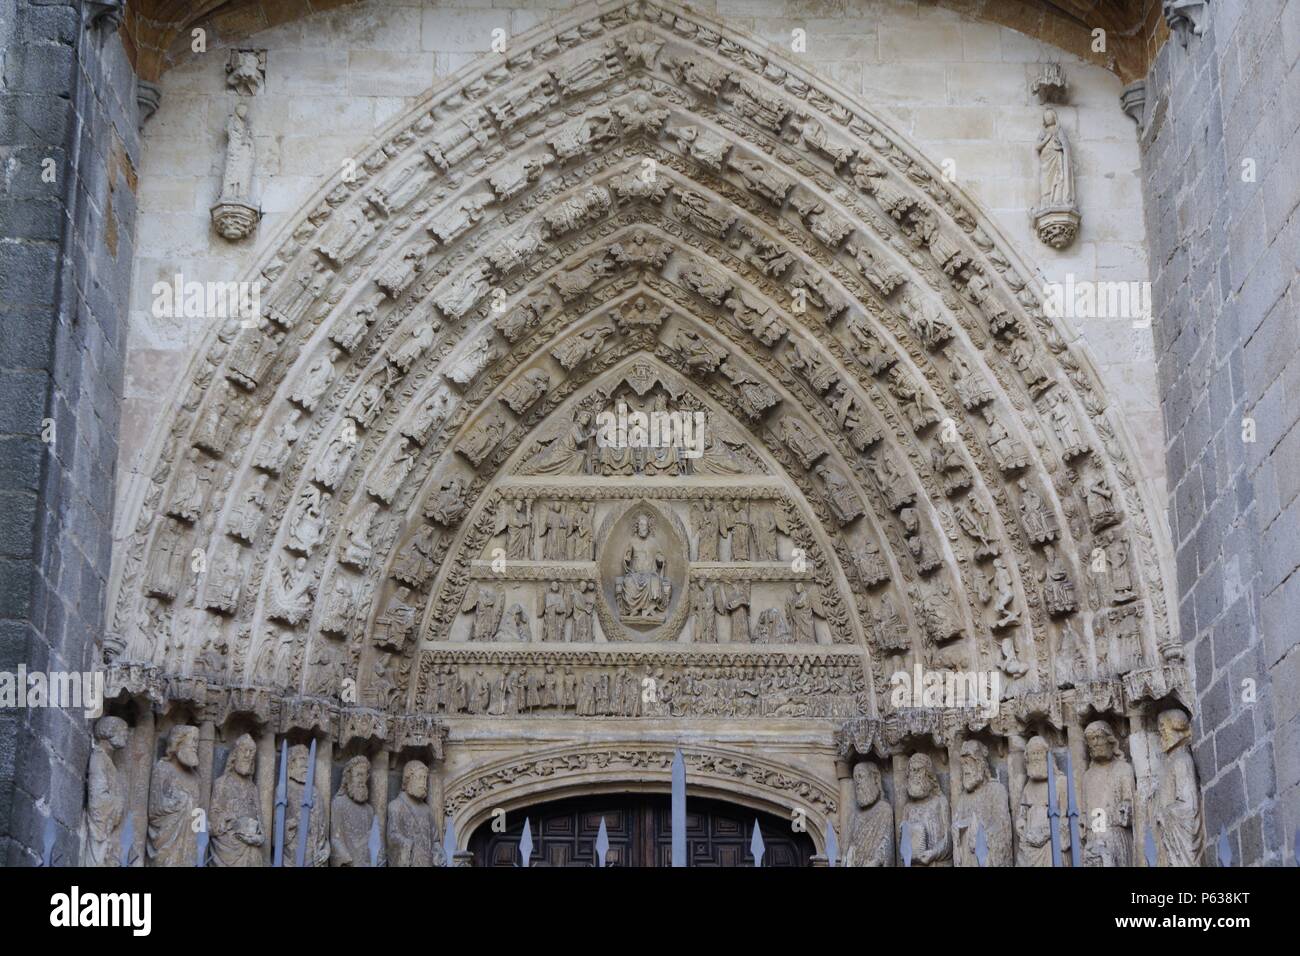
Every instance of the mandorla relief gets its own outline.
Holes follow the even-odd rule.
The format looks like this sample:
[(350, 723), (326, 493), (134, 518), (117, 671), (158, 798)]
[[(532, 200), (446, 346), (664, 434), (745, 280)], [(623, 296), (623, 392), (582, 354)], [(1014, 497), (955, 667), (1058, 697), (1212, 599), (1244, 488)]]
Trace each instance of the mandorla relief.
[[(528, 728), (582, 742), (593, 719), (611, 734), (608, 753), (555, 757), (549, 768), (629, 773), (651, 730), (698, 742), (806, 723), (836, 739), (812, 756), (753, 743), (690, 765), (725, 782), (731, 766), (770, 767), (747, 778), (754, 799), (789, 809), (802, 788), (819, 792), (818, 840), (833, 826), (852, 865), (1042, 865), (1078, 863), (1192, 865), (1202, 856), (1201, 809), (1188, 743), (1189, 678), (1163, 589), (1166, 558), (1115, 412), (997, 233), (916, 152), (866, 113), (730, 28), (657, 0), (574, 17), (571, 32), (538, 31), (525, 54), (442, 89), (308, 208), (262, 266), (264, 315), (216, 328), (130, 493), (130, 525), (117, 553), (104, 661), (113, 701), (95, 733), (84, 858), (116, 865), (126, 819), (134, 822), (130, 860), (149, 865), (196, 865), (191, 810), (207, 813), (213, 865), (269, 865), (282, 745), (288, 806), (311, 805), (306, 832), (287, 814), (284, 861), (315, 866), (418, 865), (463, 859), (477, 794), (509, 792), (514, 780), (475, 778), (484, 741), (518, 739), (493, 728)], [(1048, 110), (1040, 143), (1040, 216), (1062, 216), (1076, 203), (1068, 137)], [(223, 192), (247, 201), (253, 166), (247, 110), (232, 113)], [(948, 694), (899, 693), (899, 675), (926, 674)], [(1053, 841), (1051, 821), (1072, 806), (1079, 833)], [(978, 706), (950, 691), (966, 678), (990, 684)], [(255, 62), (238, 60), (241, 96), (255, 94)], [(1045, 242), (1063, 246), (1074, 232), (1045, 219)], [(454, 819), (443, 786), (469, 778)]]

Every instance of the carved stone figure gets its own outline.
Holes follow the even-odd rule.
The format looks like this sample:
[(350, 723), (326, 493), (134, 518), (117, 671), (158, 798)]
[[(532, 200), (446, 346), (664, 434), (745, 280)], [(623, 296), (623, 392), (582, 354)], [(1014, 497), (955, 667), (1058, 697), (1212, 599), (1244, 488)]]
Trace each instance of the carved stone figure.
[(541, 506), (540, 513), (536, 516), (538, 521), (538, 536), (541, 542), (542, 559), (548, 561), (566, 561), (568, 556), (568, 519), (559, 502), (548, 502)]
[(460, 521), (468, 507), (465, 497), (465, 483), (458, 475), (452, 475), (441, 483), (438, 491), (427, 505), (425, 513), (428, 518), (448, 528), (455, 527)]
[(1007, 867), (1013, 865), (1012, 840), (1012, 822), (1007, 788), (991, 774), (988, 762), (988, 747), (980, 741), (968, 740), (961, 746), (961, 785), (953, 815), (954, 845), (954, 861), (957, 866), (980, 866), (977, 850), (980, 830), (988, 853), (984, 865), (990, 867)]
[(550, 377), (540, 369), (532, 369), (505, 387), (502, 392), (501, 401), (517, 414), (522, 414), (536, 402), (550, 387)]
[(990, 406), (983, 408), (985, 420), (988, 426), (987, 441), (1000, 470), (1005, 473), (1017, 471), (1029, 464), (1029, 457), (1020, 441), (1012, 436)]
[(421, 760), (409, 760), (403, 768), (401, 793), (388, 804), (386, 827), (386, 853), (388, 865), (392, 867), (428, 867), (445, 865), (445, 856), (437, 828), (434, 812), (427, 799), (430, 771)]
[(749, 643), (752, 639), (749, 620), (751, 596), (751, 588), (749, 583), (744, 581), (718, 583), (716, 589), (719, 611), (728, 615), (730, 624), (729, 639), (731, 643)]
[(1095, 533), (1119, 521), (1119, 514), (1114, 502), (1114, 494), (1103, 475), (1099, 475), (1086, 485), (1085, 500), (1091, 528)]
[(352, 463), (352, 457), (359, 445), (355, 425), (350, 419), (345, 419), (342, 425), (331, 439), (316, 465), (313, 477), (316, 482), (331, 491), (336, 490), (341, 486)]
[(909, 757), (907, 775), (907, 798), (901, 811), (899, 825), (899, 847), (903, 845), (905, 829), (909, 831), (913, 867), (935, 867), (950, 866), (952, 859), (952, 837), (950, 825), (950, 810), (948, 798), (944, 795), (930, 757), (918, 752)]
[(229, 240), (240, 240), (251, 234), (261, 216), (260, 209), (251, 202), (252, 179), (255, 160), (254, 138), (247, 118), (248, 110), (245, 104), (239, 103), (231, 113), (226, 125), (227, 146), (220, 194), (211, 211), (213, 222), (219, 234)]
[(1019, 510), (1023, 527), (1030, 540), (1039, 544), (1055, 540), (1059, 531), (1059, 527), (1055, 512), (1047, 506), (1040, 495), (1022, 478), (1018, 483), (1021, 493)]
[(1075, 588), (1067, 567), (1054, 547), (1049, 544), (1044, 549), (1045, 566), (1040, 576), (1043, 587), (1043, 595), (1049, 614), (1059, 616), (1070, 613), (1077, 607)]
[(569, 599), (572, 610), (573, 630), (573, 643), (590, 643), (594, 641), (593, 626), (593, 616), (595, 612), (596, 591), (594, 583), (587, 581), (573, 586)]
[(820, 597), (815, 587), (810, 589), (801, 583), (796, 583), (792, 594), (787, 600), (785, 606), (786, 615), (790, 625), (791, 639), (796, 643), (817, 644), (816, 625), (817, 620), (825, 620), (825, 613)]
[(340, 349), (333, 349), (326, 355), (322, 355), (309, 365), (301, 375), (295, 379), (295, 387), (290, 396), (291, 400), (309, 412), (313, 411), (327, 392), (335, 377), (335, 365), (343, 354)]
[(778, 423), (778, 432), (784, 442), (805, 470), (810, 470), (817, 461), (829, 453), (829, 449), (799, 420), (788, 415)]
[(532, 623), (524, 607), (519, 603), (515, 603), (509, 609), (502, 619), (494, 640), (508, 642), (522, 642), (527, 643), (533, 641), (533, 634)]
[(125, 721), (115, 716), (103, 716), (96, 722), (87, 778), (87, 794), (85, 816), (85, 828), (81, 865), (91, 867), (120, 866), (120, 830), (126, 814), (128, 781), (116, 766), (113, 754), (122, 751), (128, 743), (129, 728)]
[(238, 738), (229, 756), (226, 770), (213, 786), (210, 820), (212, 865), (219, 867), (249, 867), (262, 865), (262, 847), (265, 841), (262, 822), (261, 798), (255, 779), (257, 746), (251, 735), (245, 734)]
[(780, 560), (779, 547), (779, 534), (790, 534), (790, 529), (783, 515), (772, 506), (764, 503), (756, 503), (751, 506), (753, 540), (753, 559), (761, 561), (775, 562)]
[(513, 561), (530, 561), (534, 559), (534, 537), (532, 517), (529, 502), (521, 497), (512, 501), (502, 501), (494, 531), (496, 535), (506, 534), (506, 559)]
[(475, 613), (469, 640), (491, 641), (495, 639), (500, 625), (504, 608), (501, 595), (493, 588), (476, 583), (470, 586), (461, 608), (462, 613)]
[(414, 466), (417, 452), (410, 438), (402, 438), (394, 448), (393, 452), (365, 487), (368, 492), (387, 505), (391, 504)]
[(215, 463), (203, 457), (197, 448), (190, 448), (183, 463), (179, 468), (179, 476), (172, 494), (167, 514), (191, 523), (198, 521), (204, 514), (211, 494), (215, 472)]
[(444, 385), (433, 392), (421, 405), (413, 419), (401, 425), (401, 433), (422, 446), (427, 445), (434, 434), (450, 416), (453, 404), (449, 390)]
[(823, 500), (834, 518), (841, 527), (849, 525), (864, 512), (864, 506), (860, 498), (852, 488), (839, 470), (825, 464), (816, 467), (816, 473), (822, 480), (824, 485)]
[(1035, 229), (1041, 241), (1055, 249), (1063, 249), (1073, 241), (1079, 229), (1080, 217), (1076, 197), (1071, 145), (1065, 131), (1061, 128), (1056, 110), (1046, 109), (1043, 115), (1043, 130), (1035, 147), (1039, 160), (1039, 204), (1032, 212)]
[(280, 560), (277, 573), (272, 578), (268, 591), (268, 617), (295, 626), (307, 618), (311, 611), (314, 582), (307, 568), (307, 558), (300, 557), (295, 560)]
[[(309, 771), (310, 753), (308, 746), (299, 744), (288, 749), (288, 777), (284, 848), (282, 866), (296, 867), (300, 833), (301, 810)], [(321, 781), (317, 778), (313, 804), (308, 820), (304, 861), (307, 867), (324, 867), (330, 863), (330, 837)]]
[(578, 502), (570, 505), (565, 515), (568, 526), (568, 548), (567, 559), (575, 561), (591, 561), (594, 555), (593, 505), (589, 502)]
[(197, 726), (175, 725), (169, 733), (164, 757), (155, 763), (149, 789), (147, 857), (150, 866), (188, 867), (197, 866), (197, 833), (193, 811), (199, 808), (200, 799), (199, 756), (199, 732)]
[(302, 433), (298, 424), (303, 413), (297, 409), (291, 409), (283, 421), (269, 434), (260, 443), (253, 462), (254, 466), (273, 475), (279, 475), (287, 465), (293, 447)]
[(857, 807), (851, 826), (844, 856), (844, 865), (852, 867), (888, 867), (894, 865), (895, 856), (894, 833), (895, 828), (893, 809), (883, 792), (880, 768), (869, 761), (861, 761), (854, 766), (853, 773), (854, 794)]
[(380, 508), (377, 502), (369, 502), (352, 520), (348, 525), (345, 537), (340, 546), (339, 561), (363, 571), (368, 568), (374, 555), (374, 546), (370, 539), (371, 528)]
[(355, 756), (344, 767), (342, 782), (338, 791), (331, 802), (330, 813), (330, 866), (335, 867), (370, 867), (369, 843), (375, 812), (369, 803), (370, 762), (365, 756)]
[(877, 544), (870, 536), (864, 538), (860, 546), (855, 549), (852, 553), (854, 564), (860, 581), (864, 587), (872, 587), (890, 578), (890, 571), (887, 563), (883, 557)]
[(286, 519), (289, 534), (286, 543), (287, 549), (309, 557), (324, 536), (327, 523), (323, 513), (333, 497), (330, 493), (308, 486), (301, 491), (297, 500)]
[(1157, 786), (1152, 805), (1152, 815), (1161, 865), (1183, 867), (1198, 866), (1201, 861), (1203, 838), (1200, 798), (1193, 760), (1190, 751), (1191, 727), (1190, 720), (1182, 710), (1171, 708), (1160, 713), (1157, 723), (1160, 748), (1163, 753)]
[(562, 592), (558, 581), (552, 581), (544, 595), (541, 614), (542, 624), (542, 641), (547, 642), (559, 642), (566, 640), (567, 624), (572, 612), (572, 607), (566, 594)]
[(691, 617), (694, 627), (692, 639), (694, 643), (717, 644), (717, 621), (718, 601), (715, 585), (707, 580), (698, 580), (691, 590)]
[(456, 450), (466, 458), (477, 468), (487, 457), (501, 440), (507, 424), (505, 419), (499, 414), (493, 413), (470, 429), (456, 446)]
[[(1050, 757), (1048, 743), (1039, 735), (1028, 740), (1025, 750), (1025, 767), (1027, 778), (1021, 793), (1015, 819), (1017, 839), (1016, 865), (1024, 867), (1053, 867), (1047, 762)], [(1055, 795), (1055, 808), (1060, 815), (1057, 821), (1063, 864), (1068, 866), (1069, 846), (1068, 818), (1064, 812), (1067, 802), (1065, 775), (1058, 771), (1055, 776), (1057, 791)]]
[(1084, 732), (1089, 762), (1082, 779), (1083, 803), (1080, 826), (1084, 865), (1098, 867), (1128, 867), (1133, 865), (1133, 834), (1135, 787), (1134, 773), (1123, 753), (1111, 727), (1103, 720), (1095, 720), (1087, 725)]
[(641, 623), (661, 623), (671, 600), (672, 584), (666, 574), (666, 560), (657, 538), (649, 515), (643, 514), (637, 517), (635, 532), (625, 551), (622, 565), (624, 573), (617, 578), (616, 591), (620, 615), (623, 620)]

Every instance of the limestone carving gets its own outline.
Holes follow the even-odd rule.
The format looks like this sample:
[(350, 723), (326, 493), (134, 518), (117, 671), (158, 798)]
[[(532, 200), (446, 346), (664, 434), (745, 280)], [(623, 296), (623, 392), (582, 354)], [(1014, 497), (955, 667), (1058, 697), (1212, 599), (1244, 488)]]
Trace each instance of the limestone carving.
[(421, 760), (409, 760), (403, 768), (401, 793), (388, 804), (386, 828), (386, 852), (388, 865), (394, 867), (427, 867), (444, 865), (445, 858), (432, 807), (428, 804), (429, 769)]
[(1043, 130), (1036, 145), (1039, 162), (1039, 204), (1032, 212), (1035, 228), (1040, 240), (1053, 248), (1062, 249), (1071, 244), (1077, 234), (1081, 219), (1076, 200), (1074, 174), (1071, 145), (1054, 109), (1046, 109), (1043, 116)]
[(899, 822), (899, 847), (903, 846), (905, 839), (910, 841), (912, 867), (939, 867), (951, 865), (953, 852), (949, 800), (943, 793), (931, 759), (927, 754), (916, 753), (909, 759), (907, 769), (907, 791)]
[(369, 843), (375, 812), (369, 803), (370, 763), (365, 756), (357, 756), (348, 761), (344, 768), (342, 782), (330, 805), (329, 861), (332, 867), (367, 867), (371, 865)]
[(199, 732), (197, 727), (181, 724), (173, 727), (168, 734), (165, 755), (154, 764), (149, 790), (147, 858), (150, 866), (198, 866), (197, 830), (194, 826), (194, 811), (200, 808), (199, 749)]
[(295, 559), (281, 559), (276, 575), (272, 578), (268, 592), (268, 617), (295, 627), (309, 616), (314, 590), (314, 580), (308, 571), (306, 558), (300, 557)]
[(288, 463), (294, 445), (302, 434), (299, 425), (302, 413), (299, 409), (291, 409), (281, 423), (268, 435), (262, 440), (254, 457), (254, 466), (272, 475), (279, 475)]
[(1133, 865), (1133, 828), (1135, 805), (1135, 782), (1132, 767), (1124, 756), (1114, 732), (1105, 721), (1095, 720), (1087, 725), (1084, 732), (1087, 747), (1088, 765), (1083, 775), (1083, 815), (1080, 825), (1084, 865), (1098, 867), (1128, 867)]
[(238, 738), (229, 756), (226, 770), (213, 786), (210, 820), (212, 865), (219, 867), (248, 867), (262, 865), (262, 846), (265, 841), (262, 821), (261, 796), (254, 778), (256, 767), (256, 744), (252, 736), (245, 734)]
[[(1006, 787), (991, 775), (988, 763), (988, 747), (980, 741), (968, 740), (961, 746), (961, 788), (953, 811), (954, 859), (955, 866), (972, 866), (1005, 867), (1013, 865), (1012, 844), (1012, 823), (1009, 798)], [(988, 852), (984, 862), (980, 861), (981, 842)]]
[(620, 615), (623, 620), (641, 623), (662, 623), (671, 598), (673, 585), (666, 573), (666, 558), (659, 545), (651, 519), (647, 514), (638, 516), (633, 537), (625, 548), (623, 560), (623, 574), (618, 577), (616, 587)]
[(290, 396), (293, 401), (309, 412), (314, 411), (317, 405), (322, 399), (335, 378), (335, 366), (343, 354), (340, 350), (334, 349), (327, 354), (323, 354), (308, 366), (297, 382), (297, 386)]
[(1163, 755), (1152, 810), (1160, 863), (1166, 866), (1189, 867), (1199, 865), (1202, 851), (1203, 835), (1199, 790), (1196, 782), (1195, 769), (1190, 751), (1191, 723), (1183, 711), (1172, 708), (1160, 713), (1157, 723), (1159, 745)]
[(1058, 839), (1064, 865), (1068, 865), (1070, 841), (1067, 816), (1060, 811), (1068, 805), (1064, 774), (1058, 770), (1055, 776), (1057, 791), (1053, 797), (1049, 797), (1047, 760), (1052, 759), (1047, 742), (1039, 735), (1028, 740), (1025, 750), (1025, 767), (1027, 778), (1021, 793), (1015, 817), (1017, 840), (1016, 865), (1026, 867), (1053, 867), (1052, 842), (1052, 819), (1049, 815), (1049, 798), (1059, 815), (1055, 824), (1059, 830)]
[[(285, 834), (283, 866), (296, 867), (300, 835), (301, 809), (307, 782), (310, 752), (307, 746), (299, 744), (290, 747), (288, 753), (287, 811), (285, 815)], [(327, 822), (328, 811), (323, 795), (325, 791), (318, 776), (316, 792), (312, 797), (313, 805), (308, 818), (305, 852), (305, 866), (322, 868), (330, 863), (330, 832)]]
[(248, 107), (240, 102), (231, 113), (226, 125), (227, 147), (220, 194), (211, 211), (212, 220), (219, 234), (227, 240), (241, 240), (252, 234), (261, 216), (261, 209), (252, 203), (251, 196), (255, 154), (254, 140), (248, 119)]
[(128, 781), (115, 765), (114, 754), (123, 750), (127, 746), (129, 729), (125, 721), (117, 716), (103, 716), (96, 722), (87, 778), (87, 795), (85, 817), (85, 830), (81, 862), (83, 866), (103, 867), (120, 865), (120, 831), (127, 809)]
[(853, 771), (853, 785), (857, 811), (854, 815), (844, 856), (844, 865), (854, 867), (888, 867), (894, 865), (895, 855), (894, 833), (895, 827), (893, 809), (884, 794), (879, 766), (864, 760), (855, 765)]

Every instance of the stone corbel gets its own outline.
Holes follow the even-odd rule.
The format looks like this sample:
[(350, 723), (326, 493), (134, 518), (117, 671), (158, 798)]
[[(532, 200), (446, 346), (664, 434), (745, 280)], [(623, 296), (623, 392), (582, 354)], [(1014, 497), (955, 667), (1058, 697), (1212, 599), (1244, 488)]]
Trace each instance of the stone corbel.
[(1136, 122), (1140, 136), (1144, 132), (1146, 101), (1146, 83), (1143, 79), (1127, 86), (1121, 91), (1120, 102), (1123, 112)]
[(1191, 36), (1203, 36), (1206, 20), (1206, 9), (1210, 0), (1163, 0), (1163, 14), (1171, 32), (1178, 37), (1182, 46), (1186, 49)]
[(123, 19), (126, 4), (124, 0), (87, 0), (83, 5), (86, 15), (85, 23), (88, 29), (104, 29), (106, 33), (111, 33), (117, 30)]
[(136, 100), (138, 109), (138, 128), (143, 129), (144, 125), (156, 112), (160, 104), (161, 94), (161, 87), (157, 84), (142, 80), (137, 80)]

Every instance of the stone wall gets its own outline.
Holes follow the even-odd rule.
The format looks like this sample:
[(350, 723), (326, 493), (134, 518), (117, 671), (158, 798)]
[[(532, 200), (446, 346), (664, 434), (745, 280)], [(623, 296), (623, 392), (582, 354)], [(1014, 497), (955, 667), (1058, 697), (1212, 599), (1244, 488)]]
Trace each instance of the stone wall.
[[(0, 35), (4, 58), (0, 105), (0, 149), (4, 171), (0, 186), (0, 360), (0, 669), (83, 671), (90, 667), (102, 626), (109, 562), (125, 332), (123, 318), (134, 245), (137, 132), (133, 75), (113, 26), (85, 24), (79, 3), (21, 1), (6, 5)], [(18, 865), (39, 859), (48, 817), (56, 822), (55, 858), (75, 862), (89, 746), (88, 724), (80, 711), (28, 709), (0, 711), (0, 864)], [(46, 159), (54, 175), (42, 177)]]
[(1300, 817), (1300, 614), (1300, 426), (1300, 209), (1300, 2), (1294, 0), (1213, 0), (1201, 35), (1165, 45), (1148, 80), (1142, 163), (1156, 311), (1156, 347), (1168, 445), (1166, 450), (1182, 629), (1194, 666), (1200, 701), (1196, 764), (1206, 792), (1207, 832), (1212, 843), (1226, 829), (1236, 861), (1253, 864), (1289, 862)]
[[(206, 53), (193, 55), (163, 74), (161, 106), (145, 130), (141, 172), (139, 248), (132, 293), (121, 468), (132, 475), (172, 397), (171, 385), (184, 374), (211, 321), (154, 316), (151, 287), (178, 274), (201, 281), (227, 281), (243, 277), (282, 227), (346, 161), (371, 147), (380, 131), (444, 78), (490, 54), (494, 29), (513, 37), (572, 11), (573, 4), (525, 0), (510, 8), (487, 0), (467, 0), (453, 8), (418, 0), (374, 0), (312, 15), (238, 39), (234, 47), (267, 50), (265, 89), (248, 102), (257, 148), (257, 186), (264, 217), (254, 239), (231, 245), (213, 232), (208, 211), (220, 187), (226, 121), (237, 95), (225, 85), (228, 50), (214, 28)], [(1132, 123), (1117, 106), (1121, 83), (1113, 74), (1021, 33), (913, 0), (871, 0), (844, 8), (785, 0), (705, 0), (692, 6), (755, 34), (862, 100), (943, 167), (1041, 271), (1044, 280), (1145, 281), (1147, 277), (1137, 149)], [(1028, 214), (1037, 190), (1035, 145), (1043, 112), (1029, 88), (1042, 62), (1063, 61), (1071, 84), (1068, 103), (1058, 109), (1073, 143), (1083, 225), (1078, 240), (1061, 253), (1035, 239)], [(1158, 435), (1161, 427), (1149, 333), (1125, 318), (1074, 321), (1135, 435)], [(1164, 464), (1158, 441), (1139, 446), (1141, 473), (1162, 501)], [(807, 31), (804, 53), (791, 51), (795, 29)], [(130, 495), (130, 481), (123, 482), (118, 495)]]

